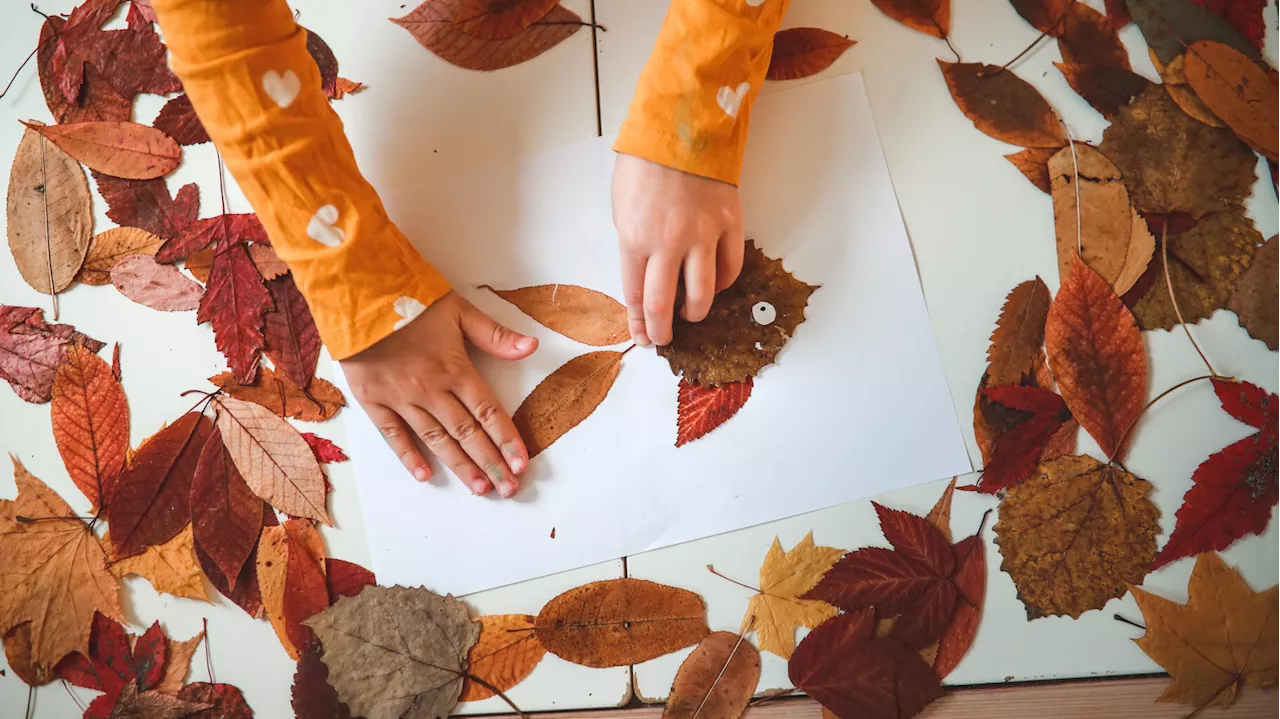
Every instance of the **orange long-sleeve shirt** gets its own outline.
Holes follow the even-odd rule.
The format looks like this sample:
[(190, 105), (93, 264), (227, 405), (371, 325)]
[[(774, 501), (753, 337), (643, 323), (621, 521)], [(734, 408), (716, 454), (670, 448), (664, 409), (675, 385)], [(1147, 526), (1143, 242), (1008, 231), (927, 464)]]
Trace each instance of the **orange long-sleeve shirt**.
[[(451, 288), (446, 280), (422, 258), (387, 215), (374, 189), (361, 175), (339, 119), (322, 92), (319, 73), (306, 48), (306, 37), (284, 0), (152, 0), (172, 55), (171, 62), (207, 131), (268, 232), (276, 252), (288, 264), (311, 309), (322, 338), (334, 358), (344, 359), (366, 348), (407, 323)], [(693, 174), (737, 184), (751, 107), (767, 70), (773, 37), (790, 0), (674, 0), (640, 83), (614, 149)]]

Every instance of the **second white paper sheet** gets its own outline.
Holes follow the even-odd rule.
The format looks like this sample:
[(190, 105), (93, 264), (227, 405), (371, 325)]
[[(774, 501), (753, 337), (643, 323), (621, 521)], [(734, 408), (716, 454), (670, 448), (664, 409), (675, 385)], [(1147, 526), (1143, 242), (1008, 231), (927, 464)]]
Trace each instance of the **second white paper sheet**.
[[(752, 394), (738, 414), (706, 437), (675, 448), (678, 379), (652, 348), (635, 348), (624, 357), (617, 381), (599, 409), (533, 461), (517, 498), (475, 497), (443, 468), (425, 485), (410, 478), (366, 417), (357, 410), (345, 414), (376, 574), (381, 584), (424, 585), (438, 592), (470, 593), (774, 520), (971, 470), (936, 348), (913, 259), (860, 75), (850, 75), (762, 97), (756, 105), (741, 188), (748, 237), (801, 281), (821, 287), (811, 295), (804, 320), (780, 355), (756, 377)], [(507, 288), (556, 283), (582, 285), (621, 299), (616, 238), (610, 215), (610, 179), (614, 157), (605, 139), (558, 149), (500, 167), (384, 189), (383, 196), (398, 222), (430, 236), (420, 248), (468, 298), (500, 322), (541, 339), (540, 349), (528, 360), (508, 364), (476, 356), (481, 372), (512, 412), (539, 381), (571, 358), (591, 350), (539, 325), (479, 285)]]

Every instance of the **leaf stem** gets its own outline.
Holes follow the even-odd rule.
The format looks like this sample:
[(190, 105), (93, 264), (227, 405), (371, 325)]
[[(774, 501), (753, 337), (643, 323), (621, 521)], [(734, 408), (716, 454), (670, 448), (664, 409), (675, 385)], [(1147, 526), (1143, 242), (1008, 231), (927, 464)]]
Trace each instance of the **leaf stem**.
[(1039, 44), (1041, 40), (1050, 35), (1052, 29), (1056, 30), (1065, 18), (1073, 3), (1069, 3), (1064, 10), (1050, 26), (1051, 30), (1044, 30), (1033, 42), (1010, 60), (995, 70), (978, 74), (980, 78), (990, 75), (994, 75), (1007, 69), (1028, 53)]
[(522, 719), (529, 719), (528, 715), (521, 710), (516, 704), (499, 689), (484, 679), (464, 671), (459, 673), (463, 678), (476, 683), (492, 692), (501, 699)]
[(22, 515), (17, 515), (13, 518), (18, 522), (23, 524), (27, 524), (50, 521), (71, 521), (84, 522), (93, 520), (96, 517), (83, 517), (76, 515), (56, 516), (34, 517), (30, 517)]
[(952, 43), (950, 38), (948, 35), (944, 35), (942, 38), (948, 47), (954, 55), (957, 63), (961, 63), (962, 59), (959, 53)]
[(1223, 379), (1220, 375), (1203, 375), (1191, 379), (1185, 380), (1163, 391), (1144, 406), (1137, 417), (1132, 420), (1121, 436), (1112, 455), (1108, 459), (1108, 464), (1117, 464), (1117, 459), (1123, 452), (1126, 443), (1136, 425), (1150, 408), (1160, 400), (1174, 391), (1192, 383), (1204, 380)]
[(786, 690), (775, 691), (771, 693), (761, 697), (753, 699), (748, 703), (747, 707), (755, 707), (778, 698), (794, 695), (800, 691), (798, 687), (794, 687)]
[(52, 255), (53, 255), (51, 222), (49, 212), (49, 190), (48, 177), (46, 165), (45, 139), (42, 134), (40, 138), (41, 160), (41, 179), (40, 192), (44, 209), (45, 223), (46, 254), (49, 285), (49, 292), (52, 302), (52, 319), (56, 322), (59, 318), (59, 305), (53, 271)]
[(983, 514), (980, 520), (980, 523), (978, 527), (973, 536), (977, 537), (981, 535), (981, 533), (985, 526), (987, 519), (992, 511), (989, 507)]
[(717, 571), (711, 563), (705, 566), (711, 573), (725, 580), (758, 594), (763, 594), (762, 590), (738, 581), (727, 576)]
[(1127, 618), (1117, 613), (1113, 615), (1113, 619), (1145, 631), (1147, 627), (1141, 624)]
[(1173, 288), (1169, 267), (1167, 238), (1169, 221), (1165, 221), (1162, 226), (1161, 243), (1161, 251), (1162, 267), (1167, 290), (1174, 312), (1188, 339), (1208, 369), (1211, 375), (1215, 377), (1220, 376), (1194, 338), (1180, 311)]

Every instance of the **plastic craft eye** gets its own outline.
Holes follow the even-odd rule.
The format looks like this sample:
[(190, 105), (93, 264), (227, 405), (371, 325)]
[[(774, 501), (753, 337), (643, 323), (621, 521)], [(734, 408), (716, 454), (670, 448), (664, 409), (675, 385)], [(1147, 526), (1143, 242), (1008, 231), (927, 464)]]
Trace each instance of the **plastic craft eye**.
[(768, 302), (761, 301), (754, 304), (752, 308), (752, 316), (755, 322), (761, 325), (767, 326), (773, 323), (776, 319), (777, 314), (775, 308)]

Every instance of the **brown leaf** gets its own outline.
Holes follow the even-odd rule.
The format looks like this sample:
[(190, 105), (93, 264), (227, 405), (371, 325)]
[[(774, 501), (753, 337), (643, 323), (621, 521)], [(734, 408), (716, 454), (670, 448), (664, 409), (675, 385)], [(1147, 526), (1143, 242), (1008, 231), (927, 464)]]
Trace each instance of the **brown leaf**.
[(1121, 457), (1123, 448), (1119, 444), (1142, 414), (1147, 388), (1147, 361), (1142, 339), (1132, 315), (1103, 279), (1077, 259), (1069, 275), (1064, 279), (1049, 312), (1045, 332), (1045, 340), (1050, 366), (1058, 383), (1060, 392), (1072, 414), (1097, 442), (1108, 457)]
[(703, 600), (694, 592), (638, 579), (625, 578), (595, 582), (572, 589), (555, 597), (544, 606), (534, 623), (537, 636), (547, 650), (566, 661), (592, 667), (622, 666), (640, 663), (696, 643), (709, 634)]
[(1041, 358), (1045, 324), (1051, 299), (1048, 289), (1040, 277), (1018, 284), (1007, 296), (992, 334), (987, 354), (989, 380), (987, 384), (992, 387), (1021, 384), (1034, 375), (1034, 368)]
[(32, 660), (31, 629), (32, 624), (29, 620), (14, 627), (3, 637), (4, 650), (9, 667), (19, 679), (30, 687), (41, 687), (57, 678), (54, 667), (41, 665)]
[(527, 447), (531, 460), (591, 414), (606, 397), (620, 370), (623, 352), (607, 351), (595, 351), (571, 359), (539, 383), (512, 415), (512, 419)]
[(220, 434), (215, 434), (207, 442), (202, 452), (192, 481), (191, 492), (191, 512), (195, 541), (216, 565), (224, 577), (237, 577), (258, 544), (263, 522), (263, 502), (248, 487), (226, 450)]
[(218, 410), (217, 424), (228, 452), (249, 488), (278, 510), (295, 517), (305, 517), (331, 524), (326, 508), (326, 489), (324, 476), (310, 448), (296, 429), (264, 407), (232, 397), (215, 399)]
[(285, 526), (263, 527), (257, 548), (256, 561), (256, 570), (261, 593), (263, 610), (286, 653), (296, 661), (300, 656), (299, 649), (290, 640), (285, 620), (284, 605), (285, 581), (288, 568), (290, 538)]
[[(468, 673), (481, 679), (498, 690), (505, 692), (520, 683), (533, 671), (546, 652), (534, 631), (534, 616), (521, 614), (483, 616), (476, 619), (481, 625), (479, 639), (467, 654)], [(476, 701), (496, 696), (493, 690), (470, 679), (464, 679), (459, 701)]]
[(1210, 40), (1227, 44), (1255, 59), (1259, 58), (1258, 51), (1228, 21), (1191, 0), (1125, 0), (1134, 23), (1138, 25), (1152, 51), (1163, 63), (1167, 63), (1184, 51), (1186, 46), (1197, 41)]
[(163, 177), (177, 167), (181, 158), (181, 149), (174, 139), (154, 128), (130, 122), (86, 122), (51, 126), (27, 123), (27, 127), (38, 132), (69, 155), (94, 170), (110, 176), (124, 179), (145, 180)]
[(1058, 38), (1059, 48), (1065, 63), (1079, 65), (1103, 65), (1127, 70), (1131, 68), (1126, 49), (1119, 39), (1116, 30), (1102, 13), (1081, 2), (1072, 2), (1061, 25), (1062, 31)]
[(122, 689), (107, 719), (180, 719), (210, 707), (207, 703), (187, 701), (155, 691), (139, 692), (136, 683), (128, 682)]
[(1212, 112), (1199, 98), (1191, 88), (1185, 74), (1185, 55), (1181, 54), (1176, 57), (1166, 66), (1162, 66), (1154, 51), (1150, 51), (1150, 57), (1155, 67), (1161, 76), (1165, 88), (1173, 101), (1190, 116), (1212, 127), (1225, 127), (1225, 123)]
[(926, 517), (927, 521), (939, 530), (948, 543), (953, 541), (951, 529), (951, 509), (957, 480), (954, 476), (942, 495)]
[(259, 371), (256, 381), (251, 384), (241, 384), (228, 371), (212, 377), (208, 380), (222, 389), (232, 397), (263, 406), (279, 417), (316, 422), (328, 420), (335, 415), (346, 403), (341, 391), (326, 380), (313, 378), (310, 386), (305, 393), (279, 374), (264, 366)]
[(277, 372), (282, 374), (296, 386), (305, 389), (309, 387), (316, 370), (321, 344), (319, 333), (307, 303), (295, 284), (292, 276), (287, 274), (267, 282), (267, 288), (275, 307), (266, 313), (264, 319), (264, 351), (273, 364)]
[(67, 349), (66, 359), (59, 367), (54, 381), (51, 413), (53, 436), (70, 478), (89, 500), (91, 507), (96, 508), (104, 489), (110, 487), (123, 469), (130, 449), (128, 405), (121, 384), (105, 361), (81, 345), (70, 345)]
[(164, 544), (146, 547), (142, 553), (115, 561), (111, 566), (112, 571), (119, 579), (131, 574), (141, 576), (149, 581), (157, 593), (165, 593), (175, 596), (210, 602), (195, 554), (192, 528), (189, 523), (181, 532)]
[(946, 38), (950, 28), (950, 10), (951, 0), (872, 0), (873, 4), (891, 18), (913, 29), (938, 38)]
[(1064, 76), (1071, 87), (1105, 118), (1110, 119), (1151, 84), (1147, 79), (1127, 69), (1110, 65), (1086, 65), (1062, 63), (1054, 63)]
[(630, 338), (625, 307), (613, 298), (594, 290), (573, 285), (554, 284), (533, 286), (509, 290), (498, 290), (487, 286), (483, 286), (514, 305), (537, 322), (575, 341), (594, 346), (608, 346), (618, 344)]
[(1019, 152), (1003, 156), (1013, 165), (1036, 187), (1047, 194), (1050, 192), (1049, 176), (1047, 164), (1050, 157), (1057, 152), (1057, 148), (1028, 148)]
[[(264, 280), (270, 281), (278, 278), (289, 272), (289, 268), (278, 256), (270, 245), (255, 242), (249, 246), (250, 257)], [(210, 256), (210, 264), (212, 259)]]
[(41, 403), (50, 401), (57, 368), (64, 360), (67, 347), (74, 344), (82, 345), (95, 353), (103, 347), (103, 343), (88, 337), (66, 324), (49, 324), (44, 321), (40, 309), (20, 306), (0, 305), (0, 378), (8, 382), (18, 396), (26, 402)]
[(1185, 58), (1185, 72), (1188, 83), (1207, 107), (1251, 147), (1275, 162), (1280, 149), (1280, 126), (1276, 117), (1280, 112), (1277, 85), (1262, 67), (1229, 46), (1217, 42), (1201, 41), (1189, 45)]
[(29, 128), (24, 134), (12, 164), (7, 197), (7, 231), (9, 246), (20, 275), (33, 289), (46, 294), (59, 293), (71, 284), (84, 261), (92, 236), (93, 221), (91, 196), (87, 180), (79, 163), (52, 143), (44, 142), (41, 135)]
[(198, 309), (205, 288), (183, 275), (175, 266), (157, 263), (152, 256), (135, 254), (121, 258), (111, 269), (110, 274), (112, 283), (120, 293), (137, 303), (162, 311), (190, 311)]
[(995, 66), (976, 63), (950, 63), (938, 60), (951, 95), (961, 110), (979, 130), (998, 140), (1027, 147), (1058, 148), (1064, 146), (1067, 140), (1060, 123), (1052, 108), (1036, 89), (1009, 70), (1002, 70)]
[(663, 719), (694, 719), (698, 716), (737, 719), (742, 715), (755, 691), (761, 673), (761, 660), (759, 652), (752, 644), (736, 634), (721, 631), (709, 634), (682, 663), (676, 675), (663, 714)]
[(391, 20), (409, 31), (420, 44), (443, 59), (457, 66), (474, 70), (491, 71), (519, 64), (540, 55), (577, 32), (583, 24), (581, 17), (560, 5), (555, 5), (547, 14), (513, 36), (497, 40), (485, 40), (469, 34), (453, 22), (465, 0), (427, 0), (405, 16)]
[(1124, 595), (1128, 584), (1141, 583), (1155, 554), (1159, 512), (1147, 496), (1152, 487), (1147, 481), (1087, 456), (1066, 456), (1041, 464), (1036, 475), (1010, 488), (999, 508), (999, 519), (994, 529), (1003, 559), (1001, 569), (1011, 576), (1030, 619), (1051, 615), (1065, 615), (1077, 618), (1087, 610), (1100, 608), (1110, 599)]
[(186, 146), (205, 143), (211, 140), (195, 111), (189, 98), (185, 93), (168, 101), (161, 109), (153, 122), (154, 127), (175, 139), (181, 145)]
[(1279, 263), (1277, 236), (1273, 237), (1257, 249), (1248, 269), (1241, 275), (1227, 303), (1226, 307), (1237, 314), (1239, 322), (1253, 338), (1263, 341), (1273, 352), (1277, 350), (1280, 332), (1277, 326), (1277, 288), (1280, 282), (1277, 277), (1277, 267)]
[(1036, 29), (1055, 37), (1061, 34), (1064, 19), (1071, 6), (1075, 4), (1076, 0), (1009, 0), (1016, 11)]
[(102, 285), (111, 283), (110, 271), (117, 262), (126, 257), (136, 255), (154, 256), (165, 240), (148, 231), (137, 227), (115, 227), (107, 230), (93, 237), (84, 262), (76, 279), (87, 284)]
[(333, 99), (341, 99), (349, 94), (356, 94), (362, 91), (367, 87), (364, 83), (353, 81), (343, 77), (338, 77), (335, 84)]
[[(773, 40), (773, 48), (766, 76), (766, 80), (777, 81), (804, 78), (815, 74), (827, 68), (856, 42), (844, 36), (820, 28), (804, 27), (786, 29), (776, 33)], [(945, 7), (948, 3), (939, 3)]]
[(166, 638), (166, 660), (163, 676), (159, 683), (155, 686), (155, 690), (165, 694), (176, 695), (186, 683), (186, 678), (190, 671), (190, 664), (196, 650), (204, 638), (205, 633), (201, 632), (189, 639), (181, 641)]
[(474, 37), (487, 40), (498, 40), (512, 37), (524, 30), (536, 21), (546, 16), (557, 4), (558, 0), (462, 0), (458, 7), (454, 22), (461, 30)]

